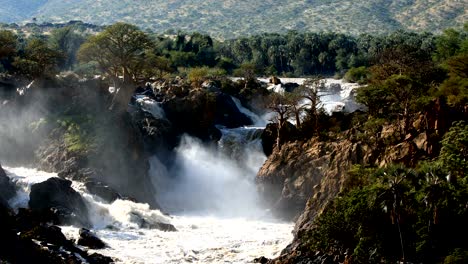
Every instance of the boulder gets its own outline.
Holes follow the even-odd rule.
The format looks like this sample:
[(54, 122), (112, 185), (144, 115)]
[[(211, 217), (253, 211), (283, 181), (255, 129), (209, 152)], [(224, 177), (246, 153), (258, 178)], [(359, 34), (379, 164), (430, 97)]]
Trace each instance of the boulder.
[(284, 83), (286, 84), (282, 84), (283, 89), (287, 92), (292, 92), (301, 85), (297, 84), (298, 83)]
[(98, 196), (107, 202), (111, 203), (118, 199), (121, 199), (122, 197), (119, 193), (110, 187), (102, 183), (102, 182), (90, 180), (85, 183), (85, 186), (89, 192), (90, 193)]
[(71, 224), (83, 227), (91, 226), (88, 217), (88, 209), (84, 200), (79, 193), (74, 190), (71, 186), (72, 182), (71, 181), (59, 178), (51, 178), (46, 181), (32, 185), (30, 195), (29, 207), (36, 212), (43, 212), (52, 211), (57, 217), (60, 224)]
[(6, 174), (0, 164), (0, 204), (2, 204), (6, 206), (8, 204), (8, 200), (15, 196), (16, 192), (16, 188), (14, 184), (12, 183), (10, 179)]
[(269, 262), (271, 260), (263, 256), (261, 257), (255, 258), (253, 261), (253, 263), (258, 263), (265, 264)]
[(158, 221), (149, 221), (147, 220), (139, 214), (135, 212), (131, 212), (131, 222), (137, 223), (140, 228), (155, 229), (156, 229), (167, 232), (174, 232), (178, 230), (171, 224), (165, 223)]
[(76, 244), (87, 247), (91, 249), (102, 249), (106, 247), (106, 244), (93, 233), (89, 230), (84, 228), (82, 228), (78, 231), (80, 236)]

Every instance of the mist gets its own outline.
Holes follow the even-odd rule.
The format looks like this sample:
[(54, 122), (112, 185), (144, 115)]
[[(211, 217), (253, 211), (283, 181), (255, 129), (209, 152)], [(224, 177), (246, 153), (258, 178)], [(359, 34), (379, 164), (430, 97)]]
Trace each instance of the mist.
[[(158, 191), (158, 199), (165, 210), (173, 214), (196, 215), (210, 215), (220, 217), (261, 217), (265, 212), (262, 207), (254, 181), (257, 171), (266, 159), (262, 151), (256, 151), (252, 144), (243, 144), (239, 142), (240, 149), (228, 152), (225, 147), (213, 145), (206, 145), (197, 139), (186, 135), (183, 136), (179, 145), (175, 150), (176, 156), (173, 167), (169, 170), (163, 166), (157, 157), (152, 157), (150, 173), (158, 189), (163, 187), (164, 191)], [(243, 155), (236, 157), (235, 153)]]
[[(12, 165), (30, 165), (34, 159), (34, 151), (48, 134), (47, 129), (47, 117), (49, 113), (48, 104), (48, 97), (46, 92), (33, 92), (23, 86), (23, 95), (15, 90), (2, 93), (0, 99), (0, 161)], [(4, 87), (0, 89), (8, 89)]]

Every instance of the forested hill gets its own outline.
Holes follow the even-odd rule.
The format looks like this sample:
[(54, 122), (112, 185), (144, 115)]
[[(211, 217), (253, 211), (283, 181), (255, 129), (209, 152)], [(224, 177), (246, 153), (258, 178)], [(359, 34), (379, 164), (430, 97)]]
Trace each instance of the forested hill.
[(194, 0), (77, 0), (73, 1), (53, 0), (28, 1), (24, 0), (0, 0), (0, 22), (21, 22), (35, 17), (40, 22), (63, 22), (71, 20), (80, 20), (96, 24), (111, 24), (117, 21), (122, 21), (160, 32), (170, 29), (178, 29), (191, 32), (195, 31), (208, 33), (213, 36), (228, 38), (266, 32), (284, 32), (289, 30), (310, 31), (330, 31), (356, 34), (365, 32), (370, 33), (378, 33), (392, 31), (398, 29), (421, 30), (437, 32), (449, 27), (461, 27), (468, 17), (468, 5), (467, 1), (441, 0), (294, 0), (246, 0), (242, 1), (228, 0), (223, 1), (213, 0), (198, 1)]

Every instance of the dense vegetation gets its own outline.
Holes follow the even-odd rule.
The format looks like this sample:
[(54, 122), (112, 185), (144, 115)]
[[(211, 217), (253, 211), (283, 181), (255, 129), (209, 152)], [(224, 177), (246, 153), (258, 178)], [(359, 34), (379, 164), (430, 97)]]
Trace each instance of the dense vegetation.
[(240, 2), (231, 0), (227, 1), (208, 0), (195, 2), (187, 0), (169, 1), (90, 0), (68, 1), (53, 0), (23, 1), (0, 1), (2, 22), (17, 22), (35, 17), (42, 22), (60, 22), (79, 19), (91, 23), (102, 25), (123, 21), (156, 31), (176, 29), (192, 32), (206, 32), (213, 36), (229, 39), (241, 36), (259, 34), (266, 32), (284, 33), (289, 30), (294, 30), (314, 32), (327, 31), (357, 34), (390, 32), (398, 29), (437, 32), (449, 27), (461, 27), (466, 19), (466, 2), (462, 1), (441, 0), (391, 1), (385, 0), (359, 1), (341, 0), (337, 1), (323, 0), (318, 1), (306, 0), (284, 1), (277, 0), (259, 1), (249, 0)]
[[(468, 259), (468, 228), (466, 224), (468, 220), (468, 126), (465, 121), (467, 117), (468, 94), (467, 83), (468, 61), (467, 36), (449, 29), (445, 34), (434, 39), (431, 46), (409, 39), (389, 45), (380, 51), (371, 66), (352, 69), (347, 76), (355, 80), (366, 82), (368, 86), (358, 89), (357, 99), (368, 107), (368, 113), (355, 119), (351, 127), (358, 130), (353, 136), (363, 137), (382, 151), (396, 146), (420, 133), (428, 134), (427, 153), (409, 160), (403, 160), (398, 164), (392, 164), (381, 167), (355, 166), (349, 173), (350, 177), (339, 197), (335, 198), (314, 221), (314, 227), (298, 234), (303, 252), (311, 258), (318, 252), (334, 257), (339, 255), (340, 261), (352, 263), (409, 262), (414, 263), (466, 263)], [(395, 128), (387, 138), (379, 136), (382, 126), (390, 126)], [(436, 122), (427, 119), (421, 121), (420, 117), (429, 118), (435, 115)], [(450, 122), (454, 121), (452, 125), (439, 123), (445, 121)]]
[[(109, 85), (121, 88), (119, 103), (126, 108), (130, 97), (136, 86), (150, 80), (171, 80), (181, 75), (189, 90), (200, 91), (205, 80), (216, 82), (221, 91), (237, 96), (247, 103), (256, 96), (269, 96), (267, 106), (276, 113), (277, 149), (286, 141), (309, 139), (317, 135), (322, 141), (333, 140), (340, 136), (366, 140), (381, 149), (390, 148), (423, 132), (427, 134), (428, 153), (400, 164), (381, 167), (355, 167), (351, 172), (351, 180), (342, 194), (333, 201), (315, 221), (315, 228), (299, 234), (305, 254), (311, 257), (317, 252), (339, 256), (356, 263), (393, 262), (397, 261), (462, 263), (467, 261), (468, 181), (468, 127), (465, 121), (468, 113), (468, 29), (460, 30), (449, 29), (440, 35), (399, 31), (382, 36), (364, 35), (356, 37), (333, 33), (307, 33), (267, 34), (219, 42), (207, 35), (197, 33), (166, 35), (147, 34), (131, 24), (117, 23), (94, 35), (68, 27), (54, 30), (50, 35), (17, 35), (9, 31), (0, 31), (0, 57), (3, 75), (33, 79), (52, 78), (61, 71), (73, 70), (79, 77), (93, 77), (96, 73), (108, 77)], [(349, 80), (368, 84), (357, 91), (357, 100), (367, 107), (367, 113), (356, 113), (346, 117), (328, 116), (321, 109), (317, 90), (300, 87), (293, 92), (271, 94), (254, 79), (261, 74), (300, 75), (334, 74), (343, 75)], [(68, 132), (66, 138), (73, 151), (84, 151), (91, 144), (75, 122), (62, 121)], [(389, 137), (383, 139), (379, 134), (383, 126), (394, 127)], [(317, 88), (322, 84), (317, 77), (307, 82), (308, 87)], [(233, 82), (226, 78), (228, 73), (244, 77), (241, 82)], [(310, 108), (306, 109), (297, 107), (297, 101), (307, 98)], [(440, 124), (443, 110), (447, 122), (456, 121), (452, 124)], [(297, 118), (295, 126), (288, 122), (289, 116)], [(437, 117), (436, 121), (426, 119), (432, 115)], [(184, 92), (172, 91), (176, 95)]]

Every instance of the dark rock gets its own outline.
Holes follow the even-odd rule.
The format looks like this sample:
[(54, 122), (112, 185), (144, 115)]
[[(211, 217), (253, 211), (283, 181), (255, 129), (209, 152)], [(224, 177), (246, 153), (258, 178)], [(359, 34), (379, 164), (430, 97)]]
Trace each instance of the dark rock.
[(104, 200), (110, 203), (111, 203), (118, 199), (121, 199), (122, 197), (118, 192), (106, 185), (101, 182), (95, 181), (86, 181), (85, 186), (89, 192), (90, 193), (98, 196)]
[(188, 95), (183, 97), (179, 97), (175, 96), (166, 100), (162, 105), (168, 119), (173, 126), (174, 132), (178, 135), (185, 133), (195, 136), (203, 140), (207, 141), (215, 139), (216, 135), (212, 134), (216, 130), (215, 126), (216, 110), (216, 96), (208, 91), (200, 89), (192, 89)]
[(216, 110), (215, 123), (221, 125), (225, 126), (228, 128), (233, 128), (248, 125), (252, 125), (253, 123), (251, 119), (241, 112), (240, 112), (236, 105), (231, 96), (223, 93), (217, 93), (216, 98)]
[(131, 221), (137, 224), (140, 228), (155, 229), (156, 229), (167, 232), (174, 232), (178, 230), (173, 226), (173, 225), (156, 221), (148, 221), (141, 216), (140, 214), (133, 212), (131, 214)]
[[(278, 133), (277, 124), (273, 123), (269, 123), (266, 127), (261, 137), (262, 141), (262, 145), (264, 153), (268, 156), (272, 153), (277, 141), (277, 137)], [(281, 128), (281, 132), (282, 136), (280, 143), (282, 145), (287, 142), (295, 140), (298, 136), (298, 132), (296, 127), (287, 121), (286, 124)]]
[(52, 210), (57, 216), (61, 224), (71, 224), (85, 227), (90, 225), (88, 217), (88, 210), (84, 200), (79, 193), (74, 190), (71, 186), (71, 181), (59, 178), (49, 178), (47, 181), (35, 184), (31, 188), (29, 206), (33, 211), (40, 212), (46, 212)]
[(72, 242), (66, 239), (66, 238), (61, 231), (60, 227), (52, 225), (41, 224), (36, 226), (30, 230), (21, 234), (21, 237), (24, 238), (35, 239), (40, 241), (44, 241), (50, 244), (53, 244), (59, 246), (73, 246)]
[(114, 263), (114, 260), (111, 258), (107, 256), (102, 255), (97, 253), (93, 253), (87, 257), (87, 261), (91, 264), (103, 264)]
[(263, 150), (266, 156), (267, 155), (268, 156), (272, 154), (274, 146), (276, 142), (277, 132), (277, 128), (276, 124), (272, 123), (269, 123), (264, 130), (261, 137)]
[(299, 84), (295, 83), (284, 83), (286, 84), (282, 84), (282, 86), (286, 92), (292, 92), (297, 88), (299, 87)]
[(80, 236), (76, 244), (87, 247), (91, 249), (102, 249), (106, 247), (106, 244), (93, 233), (89, 230), (84, 228), (82, 228), (78, 231)]
[(256, 258), (252, 261), (255, 263), (258, 263), (265, 264), (269, 262), (271, 260), (263, 256), (262, 257)]
[(15, 196), (16, 192), (16, 188), (15, 186), (10, 180), (3, 169), (0, 163), (0, 204), (2, 204), (6, 206), (8, 204), (8, 200)]

